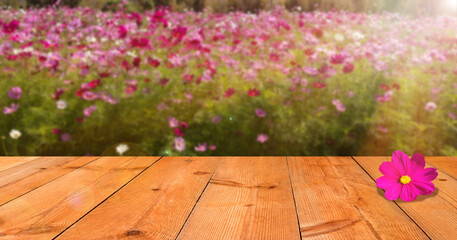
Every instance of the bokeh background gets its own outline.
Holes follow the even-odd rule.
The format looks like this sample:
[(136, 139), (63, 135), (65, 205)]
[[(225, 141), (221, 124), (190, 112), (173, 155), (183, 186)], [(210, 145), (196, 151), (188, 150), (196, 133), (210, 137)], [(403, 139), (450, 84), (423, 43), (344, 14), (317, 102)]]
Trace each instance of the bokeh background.
[(2, 0), (0, 14), (0, 127), (1, 155), (389, 155), (396, 150), (427, 155), (457, 155), (457, 1), (451, 0), (333, 0), (217, 0), (60, 0)]

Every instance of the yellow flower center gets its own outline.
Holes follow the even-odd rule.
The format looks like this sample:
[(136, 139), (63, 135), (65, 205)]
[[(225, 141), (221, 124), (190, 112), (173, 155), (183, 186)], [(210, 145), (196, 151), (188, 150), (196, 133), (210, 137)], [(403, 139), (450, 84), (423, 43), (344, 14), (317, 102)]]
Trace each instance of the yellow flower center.
[(406, 176), (402, 176), (400, 179), (400, 182), (403, 184), (408, 184), (411, 180), (411, 178), (409, 176), (405, 175)]

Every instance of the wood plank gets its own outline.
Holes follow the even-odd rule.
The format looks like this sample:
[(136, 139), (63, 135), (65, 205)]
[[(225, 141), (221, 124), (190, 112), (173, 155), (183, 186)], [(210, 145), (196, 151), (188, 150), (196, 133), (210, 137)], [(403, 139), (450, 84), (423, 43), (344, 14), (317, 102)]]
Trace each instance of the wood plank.
[(429, 239), (419, 227), (395, 204), (380, 197), (374, 181), (363, 171), (351, 157), (288, 157), (288, 162), (293, 190), (295, 198), (300, 225), (302, 239)]
[(214, 157), (164, 157), (113, 196), (62, 234), (56, 239), (113, 239), (134, 238), (159, 240), (164, 239), (175, 239), (219, 163), (222, 158)]
[[(432, 166), (447, 174), (455, 179), (457, 179), (457, 157), (426, 157), (426, 162), (430, 164)], [(440, 179), (438, 176), (438, 180)]]
[(22, 164), (39, 158), (40, 157), (0, 157), (0, 171), (1, 171), (17, 166)]
[(223, 159), (202, 196), (178, 237), (178, 239), (216, 239), (220, 240), (229, 239), (285, 239), (289, 240), (300, 239), (297, 219), (287, 166), (286, 157), (231, 157)]
[(98, 158), (96, 157), (43, 157), (32, 161), (28, 162), (0, 172), (0, 206), (9, 201), (19, 196), (62, 176)]
[[(431, 195), (424, 196), (420, 195), (415, 201), (409, 202), (404, 202), (400, 199), (395, 201), (432, 239), (451, 239), (451, 236), (457, 236), (457, 181), (438, 169), (438, 180), (433, 181), (436, 188), (435, 192)], [(370, 174), (373, 179), (376, 179), (383, 175), (379, 172), (379, 166), (385, 161), (391, 161), (391, 157), (354, 157), (359, 164)], [(426, 167), (431, 167), (430, 165), (426, 164)]]
[(63, 176), (12, 201), (7, 203), (0, 207), (0, 236), (4, 239), (51, 239), (57, 235), (120, 188), (146, 168), (154, 163), (159, 158), (155, 157), (103, 157)]

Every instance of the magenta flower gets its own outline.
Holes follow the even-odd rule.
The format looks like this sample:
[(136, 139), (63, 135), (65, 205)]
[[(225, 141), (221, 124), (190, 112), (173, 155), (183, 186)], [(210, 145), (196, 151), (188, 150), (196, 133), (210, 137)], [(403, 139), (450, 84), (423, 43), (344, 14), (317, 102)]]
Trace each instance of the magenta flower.
[(89, 106), (91, 107), (85, 108), (83, 112), (86, 117), (90, 117), (92, 113), (96, 110), (96, 106), (94, 105)]
[(22, 93), (22, 89), (21, 88), (16, 86), (17, 87), (13, 87), (9, 90), (8, 94), (11, 99), (20, 99)]
[(4, 107), (3, 112), (3, 114), (11, 114), (17, 111), (19, 107), (19, 104), (12, 103), (10, 106), (11, 107)]
[(67, 142), (71, 140), (71, 135), (68, 133), (63, 133), (61, 136), (61, 141), (63, 142)]
[(257, 108), (256, 110), (255, 108), (255, 112), (258, 117), (262, 117), (261, 118), (266, 116), (266, 112), (262, 109), (261, 108)]
[(257, 141), (261, 143), (263, 143), (267, 141), (268, 141), (269, 138), (268, 135), (264, 134), (259, 134), (257, 137)]
[(416, 199), (418, 195), (429, 195), (436, 189), (432, 182), (438, 175), (436, 168), (425, 168), (425, 160), (422, 154), (415, 153), (410, 160), (406, 154), (401, 151), (395, 151), (392, 155), (392, 162), (383, 162), (379, 168), (379, 169), (384, 176), (381, 177), (376, 180), (378, 187), (386, 190), (385, 195), (387, 199), (392, 201), (398, 199), (399, 197), (404, 201), (412, 201)]

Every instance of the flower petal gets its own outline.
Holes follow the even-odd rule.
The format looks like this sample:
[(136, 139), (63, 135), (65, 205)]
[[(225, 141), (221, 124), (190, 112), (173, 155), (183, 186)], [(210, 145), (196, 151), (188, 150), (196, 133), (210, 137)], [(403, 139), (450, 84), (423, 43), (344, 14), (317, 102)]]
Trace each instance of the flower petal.
[(386, 189), (386, 190), (390, 189), (393, 185), (400, 184), (399, 179), (400, 178), (393, 178), (386, 176), (382, 176), (376, 180), (377, 184), (376, 182), (377, 187), (381, 188), (382, 189)]
[(405, 184), (402, 189), (401, 192), (400, 197), (403, 201), (407, 202), (410, 201), (414, 201), (417, 197), (419, 194), (419, 193), (416, 189), (412, 184)]
[(412, 180), (423, 182), (430, 182), (434, 180), (438, 175), (437, 170), (434, 168), (428, 168), (424, 169), (412, 176)]
[(400, 172), (399, 171), (392, 162), (384, 162), (380, 165), (379, 169), (380, 171), (383, 175), (399, 179), (401, 176)]
[(385, 195), (385, 196), (387, 199), (392, 201), (398, 199), (399, 196), (402, 191), (403, 184), (397, 183), (399, 184), (391, 185), (389, 189), (386, 190)]
[(407, 173), (409, 170), (411, 165), (411, 161), (407, 155), (404, 152), (400, 151), (395, 151), (392, 155), (392, 161), (400, 172), (402, 176), (405, 175), (407, 175)]
[(411, 184), (415, 187), (419, 194), (424, 195), (428, 195), (432, 193), (435, 189), (435, 187), (433, 183), (431, 182), (426, 182), (412, 181)]
[(408, 176), (413, 176), (418, 172), (422, 171), (424, 169), (425, 165), (425, 159), (423, 155), (419, 153), (416, 153), (412, 156), (411, 161), (411, 166), (408, 172), (407, 173)]

